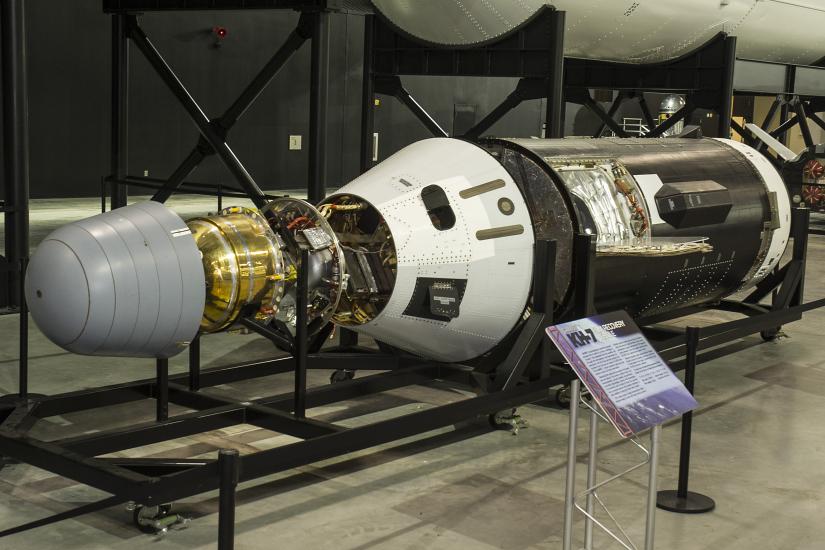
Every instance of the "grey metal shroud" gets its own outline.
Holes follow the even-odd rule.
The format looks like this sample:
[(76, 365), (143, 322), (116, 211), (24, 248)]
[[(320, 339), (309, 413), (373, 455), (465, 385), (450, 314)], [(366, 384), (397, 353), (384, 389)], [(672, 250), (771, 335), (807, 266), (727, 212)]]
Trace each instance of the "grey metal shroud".
[(159, 203), (146, 202), (121, 208), (64, 226), (48, 236), (39, 247), (30, 261), (26, 279), (26, 297), (34, 320), (45, 335), (65, 349), (75, 353), (138, 357), (169, 357), (180, 352), (196, 335), (203, 312), (205, 285), (200, 253), (188, 228), (182, 219)]

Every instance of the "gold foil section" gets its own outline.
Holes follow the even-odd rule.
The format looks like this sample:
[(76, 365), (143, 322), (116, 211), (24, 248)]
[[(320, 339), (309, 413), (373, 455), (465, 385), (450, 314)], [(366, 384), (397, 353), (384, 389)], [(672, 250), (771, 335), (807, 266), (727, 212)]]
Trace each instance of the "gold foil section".
[(200, 327), (202, 332), (216, 332), (231, 326), (246, 307), (253, 304), (258, 306), (257, 316), (261, 321), (274, 316), (283, 295), (285, 274), (282, 251), (276, 238), (265, 219), (256, 211), (240, 207), (223, 209), (218, 215), (192, 219), (187, 223), (201, 252), (206, 284), (205, 308)]

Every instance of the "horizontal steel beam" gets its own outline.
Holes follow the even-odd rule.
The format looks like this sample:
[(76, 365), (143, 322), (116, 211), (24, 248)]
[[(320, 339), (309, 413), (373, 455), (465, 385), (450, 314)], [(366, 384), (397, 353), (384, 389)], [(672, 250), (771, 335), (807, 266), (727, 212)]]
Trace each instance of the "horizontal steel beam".
[[(241, 481), (246, 481), (349, 453), (424, 433), (484, 414), (492, 413), (544, 399), (548, 396), (548, 389), (554, 384), (546, 379), (519, 386), (512, 389), (472, 398), (353, 428), (305, 441), (295, 443), (241, 457)], [(153, 496), (158, 502), (176, 500), (218, 488), (218, 480), (215, 465), (208, 465), (165, 477), (153, 490)]]

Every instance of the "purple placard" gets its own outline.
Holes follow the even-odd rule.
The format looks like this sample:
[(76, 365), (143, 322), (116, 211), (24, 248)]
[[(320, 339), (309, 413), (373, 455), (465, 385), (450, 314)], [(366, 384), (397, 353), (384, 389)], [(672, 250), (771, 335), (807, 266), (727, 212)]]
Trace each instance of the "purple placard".
[(624, 310), (548, 327), (546, 332), (622, 436), (629, 437), (696, 408), (697, 402), (649, 343), (636, 325)]

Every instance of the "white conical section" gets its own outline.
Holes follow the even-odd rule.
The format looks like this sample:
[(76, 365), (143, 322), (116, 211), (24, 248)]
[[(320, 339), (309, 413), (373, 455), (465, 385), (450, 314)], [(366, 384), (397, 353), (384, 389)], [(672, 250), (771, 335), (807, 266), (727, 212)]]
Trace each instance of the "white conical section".
[[(341, 189), (337, 194), (356, 195), (368, 201), (385, 219), (393, 235), (398, 263), (397, 279), (389, 303), (374, 320), (354, 329), (395, 346), (436, 360), (461, 361), (482, 355), (502, 340), (519, 321), (528, 299), (532, 275), (534, 237), (527, 207), (517, 185), (497, 160), (478, 146), (457, 139), (437, 138), (418, 142), (405, 148)], [(443, 280), (466, 286), (460, 300), (458, 316), (448, 321), (409, 313), (413, 297), (420, 299), (422, 286), (429, 280)], [(432, 185), (442, 188), (455, 215), (455, 226), (440, 231), (433, 225), (422, 198), (422, 189)], [(492, 230), (506, 235), (486, 239)]]

